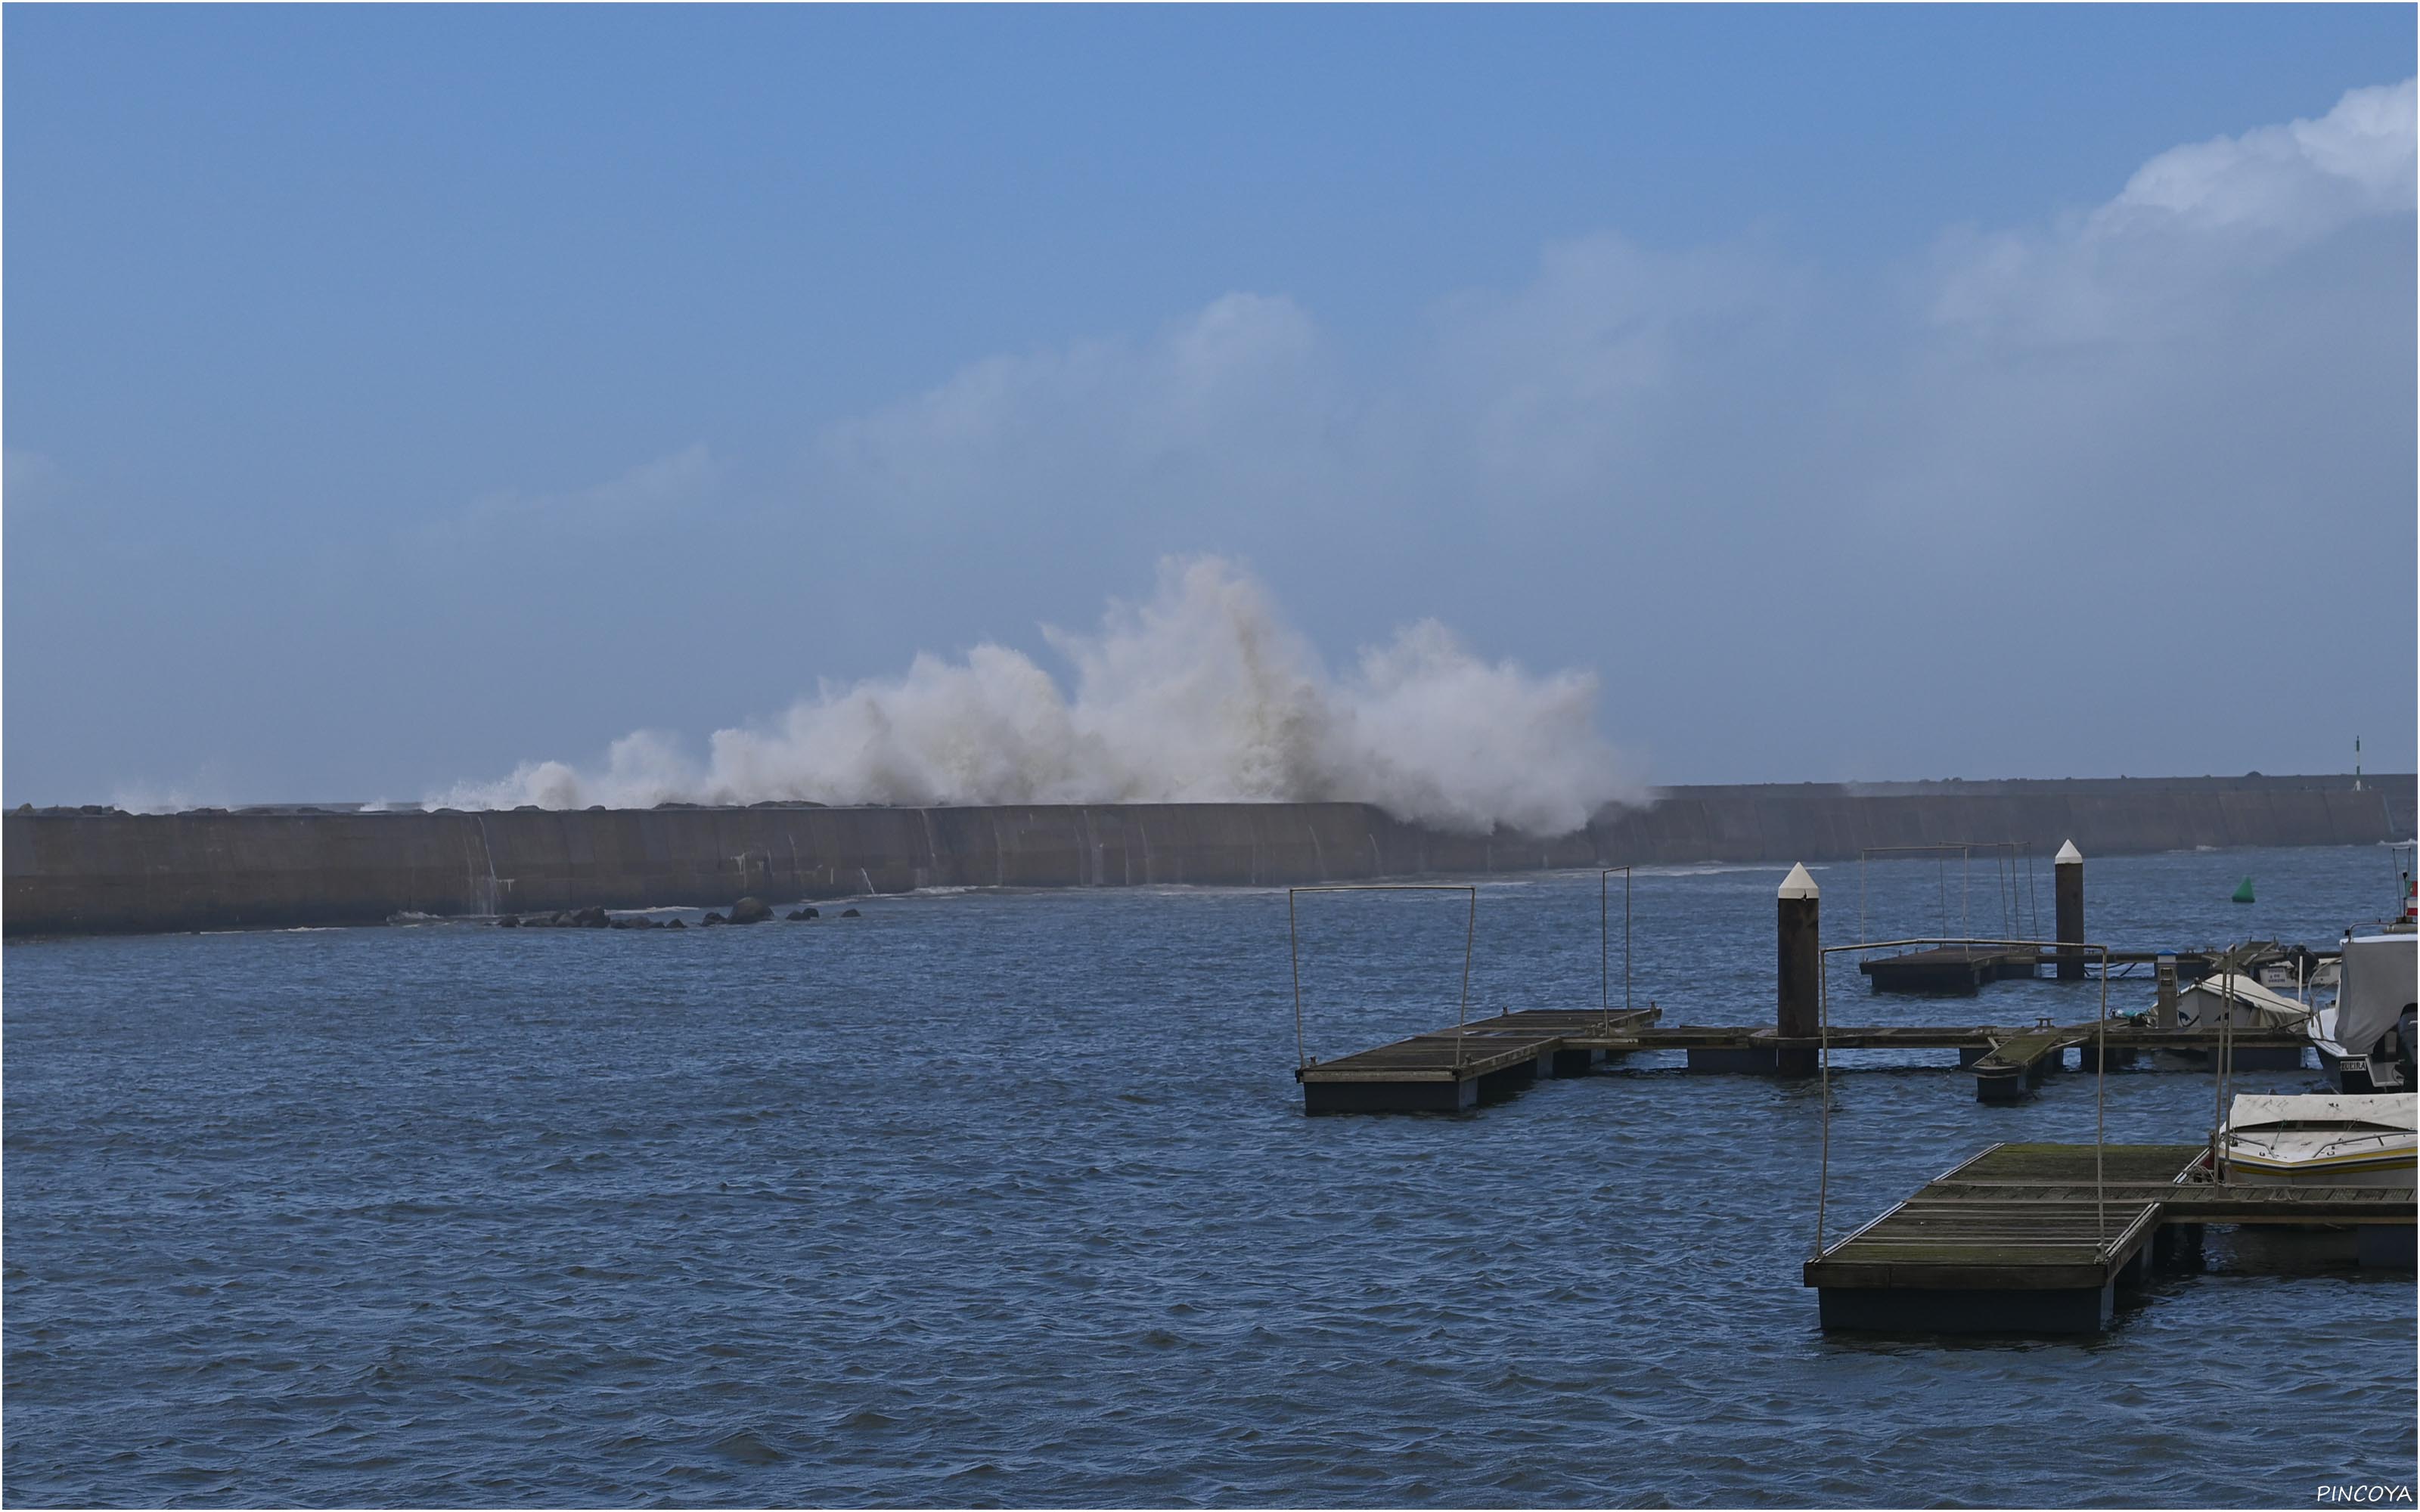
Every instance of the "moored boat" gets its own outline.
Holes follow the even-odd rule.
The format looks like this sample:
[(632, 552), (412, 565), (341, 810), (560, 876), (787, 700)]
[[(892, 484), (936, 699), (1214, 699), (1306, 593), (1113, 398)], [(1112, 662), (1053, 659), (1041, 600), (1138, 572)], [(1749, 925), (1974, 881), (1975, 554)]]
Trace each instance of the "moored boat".
[(2243, 973), (2223, 972), (2197, 981), (2179, 994), (2175, 1012), (2176, 1023), (2182, 1027), (2216, 1028), (2225, 1023), (2238, 1028), (2298, 1027), (2307, 1021), (2311, 1012), (2305, 1004), (2264, 985)]
[(2394, 932), (2362, 936), (2348, 935), (2343, 942), (2335, 1000), (2311, 1016), (2311, 1033), (2322, 1065), (2346, 1093), (2405, 1092), (2413, 1087), (2416, 999), (2420, 1001), (2420, 937), (2409, 933)]
[(2331, 1094), (2237, 1095), (2216, 1143), (2222, 1180), (2251, 1184), (2297, 1184), (2407, 1187), (2413, 1184), (2415, 1147), (2420, 1147), (2420, 1096), (2406, 1094)]

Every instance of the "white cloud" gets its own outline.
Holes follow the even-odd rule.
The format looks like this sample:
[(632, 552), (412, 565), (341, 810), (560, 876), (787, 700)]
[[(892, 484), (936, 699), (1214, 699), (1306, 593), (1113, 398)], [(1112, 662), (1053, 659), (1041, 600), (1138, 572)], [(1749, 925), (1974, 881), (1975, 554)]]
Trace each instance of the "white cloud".
[(1178, 469), (1202, 475), (1179, 485), (1233, 487), (1283, 475), (1289, 463), (1318, 444), (1330, 403), (1322, 341), (1306, 312), (1283, 297), (1232, 292), (1143, 342), (1089, 339), (1034, 354), (985, 358), (923, 394), (827, 428), (815, 442), (820, 491), (855, 501), (872, 498), (914, 516), (924, 510), (954, 512), (970, 501), (1041, 502), (1058, 510), (1083, 508), (1085, 499)]
[(1939, 326), (2031, 345), (2172, 335), (2198, 318), (2201, 307), (2228, 283), (2265, 270), (2279, 259), (2360, 221), (2413, 212), (2415, 186), (2414, 82), (2397, 85), (2350, 90), (2323, 118), (2299, 120), (2170, 149), (2145, 162), (2116, 197), (2085, 214), (2046, 227), (1985, 233), (1969, 228), (1950, 233), (1938, 250), (1931, 315)]
[(1408, 401), (1428, 425), (1460, 441), (1472, 486), (1490, 494), (1562, 496), (1601, 487), (1614, 471), (1665, 434), (1717, 355), (1735, 351), (1744, 332), (1775, 316), (1796, 289), (1798, 275), (1740, 249), (1718, 247), (1682, 253), (1651, 253), (1618, 236), (1602, 234), (1547, 246), (1532, 281), (1513, 292), (1469, 292), (1444, 302), (1434, 323), (1435, 346), (1425, 356), (1421, 389)]
[(1513, 291), (1470, 291), (1438, 301), (1407, 351), (1387, 365), (1352, 363), (1300, 306), (1282, 297), (1231, 292), (1143, 342), (1090, 339), (1041, 353), (981, 360), (926, 393), (829, 428), (816, 442), (819, 494), (927, 517), (1044, 508), (1054, 517), (1150, 509), (1216, 516), (1243, 504), (1430, 495), (1444, 486), (1473, 500), (1542, 501), (1598, 488), (1608, 471), (1662, 439), (1671, 415), (1743, 332), (1775, 316), (1800, 279), (1768, 259), (1730, 248), (1652, 254), (1609, 233), (1547, 246), (1534, 279)]
[(2272, 232), (2306, 242), (2358, 216), (2412, 210), (2415, 193), (2415, 85), (2408, 79), (2399, 85), (2350, 89), (2328, 115), (2317, 120), (2301, 119), (2169, 150), (2145, 163), (2115, 200), (2096, 213), (2088, 234), (2125, 234), (2174, 225), (2210, 233)]
[(554, 504), (584, 517), (607, 518), (656, 518), (703, 501), (720, 479), (720, 467), (705, 444), (701, 442), (638, 466), (613, 479), (571, 495), (535, 502)]
[(709, 501), (722, 479), (722, 468), (705, 443), (699, 442), (640, 464), (593, 486), (552, 492), (497, 491), (479, 498), (465, 509), (432, 522), (434, 532), (446, 538), (529, 527), (575, 531), (638, 526), (662, 521), (693, 510)]

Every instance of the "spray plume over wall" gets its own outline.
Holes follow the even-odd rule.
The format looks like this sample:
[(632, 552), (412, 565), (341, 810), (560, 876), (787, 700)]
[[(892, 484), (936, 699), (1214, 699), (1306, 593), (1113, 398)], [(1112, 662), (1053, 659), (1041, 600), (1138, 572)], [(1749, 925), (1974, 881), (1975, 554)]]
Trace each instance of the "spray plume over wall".
[(644, 807), (670, 800), (724, 804), (774, 800), (922, 806), (1043, 803), (1348, 800), (1373, 803), (1400, 819), (1466, 832), (1500, 825), (1543, 836), (1572, 832), (1606, 805), (1637, 795), (1595, 726), (1597, 677), (1573, 670), (1541, 677), (1473, 656), (1443, 624), (1425, 619), (1361, 655), (1348, 674), (1331, 678), (1308, 642), (1284, 624), (1264, 588), (1228, 561), (1163, 561), (1155, 595), (1143, 604), (1112, 601), (1095, 633), (1043, 632), (1072, 671), (1073, 697), (1024, 653), (986, 642), (956, 661), (921, 653), (902, 677), (820, 687), (768, 728), (717, 731), (702, 768), (668, 735), (642, 730), (613, 744), (603, 770), (582, 771), (557, 761), (523, 764), (500, 783), (461, 785), (430, 803), (464, 808)]

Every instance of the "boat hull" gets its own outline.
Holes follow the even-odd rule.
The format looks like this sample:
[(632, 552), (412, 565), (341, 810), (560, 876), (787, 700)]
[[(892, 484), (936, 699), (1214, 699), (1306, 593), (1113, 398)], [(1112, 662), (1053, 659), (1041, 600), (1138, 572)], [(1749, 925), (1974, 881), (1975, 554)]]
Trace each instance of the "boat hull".
[(2226, 1162), (2225, 1180), (2248, 1185), (2288, 1185), (2411, 1187), (2415, 1184), (2415, 1161), (2408, 1149), (2400, 1159), (2353, 1165), (2329, 1165), (2318, 1166), (2299, 1165), (2274, 1165), (2247, 1160), (2242, 1155), (2230, 1155)]

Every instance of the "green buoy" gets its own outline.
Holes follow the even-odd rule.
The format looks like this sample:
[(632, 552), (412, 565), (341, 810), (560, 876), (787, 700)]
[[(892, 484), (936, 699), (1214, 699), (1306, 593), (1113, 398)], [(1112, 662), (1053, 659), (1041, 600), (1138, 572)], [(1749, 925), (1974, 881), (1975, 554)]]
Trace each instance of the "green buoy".
[(2232, 894), (2232, 902), (2239, 903), (2251, 903), (2255, 902), (2253, 879), (2247, 874)]

